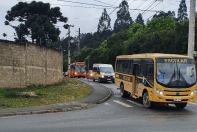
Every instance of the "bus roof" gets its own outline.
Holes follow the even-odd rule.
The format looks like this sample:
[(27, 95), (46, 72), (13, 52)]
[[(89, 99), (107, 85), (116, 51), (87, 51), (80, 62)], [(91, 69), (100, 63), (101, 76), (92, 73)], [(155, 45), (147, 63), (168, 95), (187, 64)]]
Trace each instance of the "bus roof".
[(126, 55), (121, 55), (116, 57), (119, 58), (150, 58), (165, 57), (176, 57), (189, 58), (193, 58), (193, 57), (182, 55), (174, 54), (170, 54), (156, 53), (143, 53), (145, 54), (140, 54)]

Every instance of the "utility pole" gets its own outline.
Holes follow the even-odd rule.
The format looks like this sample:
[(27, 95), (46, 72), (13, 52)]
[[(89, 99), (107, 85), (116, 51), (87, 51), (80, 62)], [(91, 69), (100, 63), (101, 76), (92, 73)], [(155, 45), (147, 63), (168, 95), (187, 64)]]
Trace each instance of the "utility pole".
[(188, 45), (188, 56), (194, 57), (194, 49), (195, 43), (194, 45), (195, 41), (195, 12), (196, 0), (190, 0), (190, 7), (189, 22), (189, 30)]
[(78, 52), (80, 52), (80, 27), (79, 29), (79, 36), (78, 40), (79, 38), (78, 43)]
[(68, 69), (70, 69), (70, 61), (71, 63), (70, 54), (70, 27), (74, 27), (74, 24), (73, 26), (69, 25), (68, 28)]

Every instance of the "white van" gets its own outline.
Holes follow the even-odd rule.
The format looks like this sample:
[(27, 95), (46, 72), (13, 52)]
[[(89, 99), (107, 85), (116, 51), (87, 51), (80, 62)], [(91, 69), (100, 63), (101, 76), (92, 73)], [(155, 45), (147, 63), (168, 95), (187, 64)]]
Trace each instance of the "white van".
[(103, 81), (112, 81), (114, 83), (115, 74), (113, 68), (111, 64), (93, 64), (93, 72), (92, 70), (93, 77), (93, 81), (98, 80), (99, 83)]

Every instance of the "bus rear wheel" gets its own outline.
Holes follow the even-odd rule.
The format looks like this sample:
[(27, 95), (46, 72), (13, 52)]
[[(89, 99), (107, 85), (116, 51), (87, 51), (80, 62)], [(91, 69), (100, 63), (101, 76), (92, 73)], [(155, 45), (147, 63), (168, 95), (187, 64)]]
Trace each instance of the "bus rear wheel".
[(154, 105), (152, 101), (149, 100), (149, 97), (148, 92), (145, 92), (143, 95), (143, 104), (145, 108), (149, 108), (149, 109), (153, 108), (153, 104)]
[(120, 88), (121, 97), (125, 98), (129, 98), (130, 96), (130, 94), (126, 91), (124, 89), (124, 85), (122, 84), (121, 83)]
[(182, 108), (186, 107), (187, 103), (175, 103), (175, 106), (179, 109), (184, 109)]

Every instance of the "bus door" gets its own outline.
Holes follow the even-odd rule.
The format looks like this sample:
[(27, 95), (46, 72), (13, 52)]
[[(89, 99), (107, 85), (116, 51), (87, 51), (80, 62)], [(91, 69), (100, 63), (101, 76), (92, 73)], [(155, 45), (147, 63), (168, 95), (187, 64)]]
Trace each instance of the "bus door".
[(138, 78), (138, 74), (140, 65), (138, 64), (134, 64), (134, 70), (133, 70), (135, 77), (134, 90), (134, 94), (137, 94), (137, 90), (138, 84), (137, 82)]

